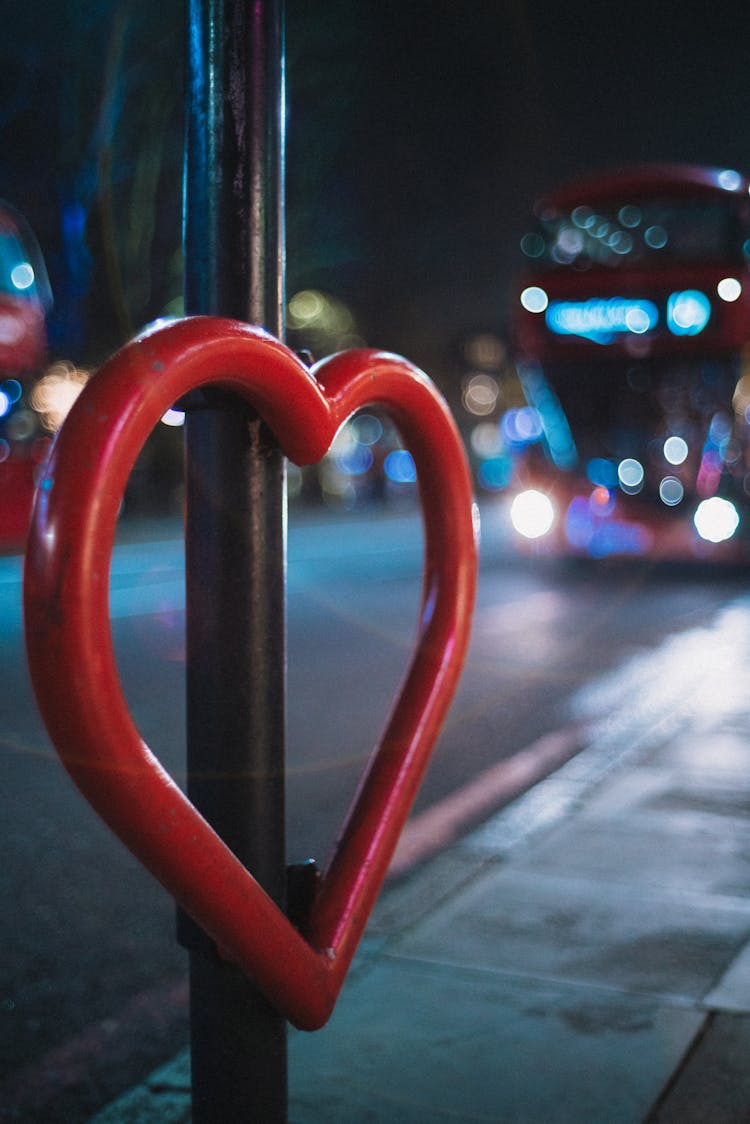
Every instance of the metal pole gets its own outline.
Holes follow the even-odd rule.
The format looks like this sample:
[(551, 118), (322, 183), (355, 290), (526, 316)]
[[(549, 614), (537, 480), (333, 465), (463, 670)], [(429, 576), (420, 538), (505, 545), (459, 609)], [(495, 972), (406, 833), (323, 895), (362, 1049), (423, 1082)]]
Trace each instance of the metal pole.
[[(188, 795), (279, 906), (285, 906), (284, 775), (285, 707), (285, 490), (283, 457), (259, 419), (234, 397), (206, 390), (187, 401), (186, 592)], [(188, 114), (185, 174), (185, 301), (187, 314), (217, 314), (260, 324), (279, 337), (283, 334), (284, 260), (283, 197), (283, 0), (189, 0)], [(191, 1026), (193, 1121), (197, 1124), (231, 1124), (236, 1121), (284, 1122), (287, 1116), (286, 1023), (237, 969), (223, 961), (212, 943), (183, 917), (180, 937), (190, 950)]]

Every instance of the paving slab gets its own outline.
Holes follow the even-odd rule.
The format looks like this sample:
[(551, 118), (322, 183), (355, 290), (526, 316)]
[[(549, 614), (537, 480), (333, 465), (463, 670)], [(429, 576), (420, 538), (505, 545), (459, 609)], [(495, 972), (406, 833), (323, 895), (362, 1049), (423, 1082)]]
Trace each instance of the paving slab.
[(746, 830), (750, 819), (750, 754), (747, 770), (741, 773), (693, 768), (688, 769), (666, 766), (661, 762), (646, 761), (629, 770), (611, 778), (608, 784), (591, 793), (581, 814), (587, 818), (630, 818), (634, 815), (657, 818), (659, 822), (675, 817), (679, 820), (696, 814), (739, 820), (738, 826)]
[(92, 1118), (91, 1124), (190, 1124), (191, 1117), (190, 1082), (190, 1055), (187, 1049), (151, 1074), (143, 1084), (128, 1091)]
[(454, 847), (438, 854), (421, 867), (418, 878), (407, 876), (389, 884), (386, 891), (377, 900), (366, 929), (363, 945), (371, 948), (383, 943), (384, 938), (406, 931), (425, 916), (435, 912), (460, 889), (479, 875), (493, 860)]
[(750, 886), (750, 833), (748, 821), (737, 817), (711, 815), (688, 809), (670, 814), (665, 810), (644, 815), (634, 811), (621, 817), (589, 814), (567, 819), (516, 859), (514, 866), (519, 869), (564, 875), (571, 871), (588, 878), (655, 887), (745, 897)]
[(629, 1124), (644, 1120), (671, 1073), (700, 1031), (704, 1015), (688, 1007), (663, 1003), (651, 997), (604, 993), (599, 989), (497, 976), (491, 973), (418, 965), (391, 960), (379, 963), (343, 995), (328, 1027), (313, 1035), (294, 1035), (290, 1043), (290, 1124), (423, 1124), (427, 1121), (506, 1124)]
[(716, 1011), (750, 1012), (750, 945), (743, 947), (715, 986), (705, 996), (703, 1002), (706, 1007)]
[(750, 901), (722, 900), (709, 896), (574, 877), (564, 877), (518, 869), (515, 865), (486, 872), (457, 894), (445, 906), (390, 946), (394, 955), (413, 960), (482, 968), (512, 974), (585, 982), (635, 992), (651, 992), (697, 1001), (714, 985), (750, 938)]

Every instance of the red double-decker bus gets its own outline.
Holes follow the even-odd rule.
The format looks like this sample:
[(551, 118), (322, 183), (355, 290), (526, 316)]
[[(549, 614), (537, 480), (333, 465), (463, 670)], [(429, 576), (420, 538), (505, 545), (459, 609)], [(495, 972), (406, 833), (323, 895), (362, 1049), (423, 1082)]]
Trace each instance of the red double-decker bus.
[(47, 348), (46, 317), (50, 303), (50, 290), (43, 258), (34, 235), (21, 215), (7, 203), (0, 201), (0, 550), (16, 549), (22, 547), (26, 534), (34, 486), (35, 467), (44, 454), (39, 416), (31, 402), (33, 389), (45, 363)]
[(613, 172), (566, 186), (539, 201), (521, 247), (527, 261), (519, 281), (513, 328), (517, 368), (528, 404), (516, 440), (511, 520), (519, 541), (536, 544), (535, 549), (596, 557), (646, 555), (666, 558), (735, 559), (750, 552), (750, 181), (738, 171), (656, 164)]

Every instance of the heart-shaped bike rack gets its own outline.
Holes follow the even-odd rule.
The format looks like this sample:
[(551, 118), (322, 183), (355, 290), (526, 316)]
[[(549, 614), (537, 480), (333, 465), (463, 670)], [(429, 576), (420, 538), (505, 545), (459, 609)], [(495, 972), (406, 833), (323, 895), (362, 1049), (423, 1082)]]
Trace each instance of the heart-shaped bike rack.
[[(285, 1016), (302, 1029), (317, 1029), (328, 1019), (380, 888), (458, 680), (468, 642), (476, 579), (476, 554), (471, 485), (461, 441), (447, 407), (427, 377), (402, 358), (368, 349), (341, 353), (308, 370), (290, 350), (258, 328), (215, 318), (195, 317), (147, 330), (110, 359), (84, 389), (56, 438), (37, 491), (25, 564), (25, 610), (27, 649), (33, 684), (48, 731), (71, 777), (102, 818), (179, 903)], [(322, 877), (303, 933), (298, 931), (211, 828), (141, 739), (125, 701), (116, 666), (109, 620), (109, 572), (118, 513), (127, 480), (144, 442), (167, 409), (190, 391), (203, 386), (219, 386), (243, 396), (267, 422), (288, 458), (300, 465), (317, 462), (325, 454), (341, 424), (362, 406), (381, 406), (396, 424), (416, 463), (425, 530), (423, 598), (414, 652), (383, 734), (370, 759), (332, 858)]]

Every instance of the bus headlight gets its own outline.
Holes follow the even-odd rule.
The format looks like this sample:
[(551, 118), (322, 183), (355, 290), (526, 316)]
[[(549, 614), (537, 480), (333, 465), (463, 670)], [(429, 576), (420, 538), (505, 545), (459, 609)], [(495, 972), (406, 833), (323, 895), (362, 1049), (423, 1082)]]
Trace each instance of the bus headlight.
[(529, 539), (541, 538), (549, 532), (553, 525), (555, 517), (554, 508), (549, 496), (535, 488), (519, 493), (513, 500), (510, 511), (510, 516), (512, 524), (517, 533)]
[(699, 290), (687, 290), (673, 293), (669, 296), (667, 303), (667, 326), (674, 335), (681, 336), (691, 336), (700, 334), (706, 326), (710, 318), (711, 312), (711, 304), (706, 294)]
[(694, 515), (694, 523), (699, 535), (706, 541), (717, 543), (724, 541), (732, 537), (736, 531), (739, 524), (739, 517), (736, 507), (732, 502), (722, 498), (714, 496), (701, 502), (698, 506)]

